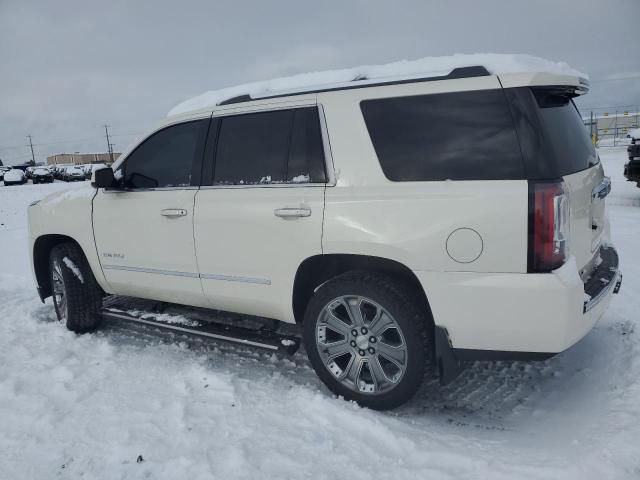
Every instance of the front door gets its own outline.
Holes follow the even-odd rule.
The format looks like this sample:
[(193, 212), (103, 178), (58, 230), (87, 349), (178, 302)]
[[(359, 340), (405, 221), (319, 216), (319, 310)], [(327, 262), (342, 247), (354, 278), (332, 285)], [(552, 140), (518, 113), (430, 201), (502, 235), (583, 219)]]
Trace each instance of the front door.
[(229, 115), (212, 119), (211, 132), (217, 132), (207, 145), (216, 145), (205, 156), (205, 169), (209, 158), (213, 164), (210, 186), (204, 186), (197, 192), (194, 226), (198, 263), (204, 292), (214, 308), (245, 313), (292, 322), (292, 291), (297, 268), (307, 258), (321, 253), (321, 243), (326, 173), (318, 110), (314, 105), (297, 108)]
[(155, 133), (138, 146), (117, 168), (115, 174), (120, 183), (120, 188), (99, 191), (94, 200), (93, 221), (97, 250), (106, 279), (113, 291), (117, 294), (198, 306), (205, 304), (196, 263), (193, 236), (194, 199), (198, 187), (203, 149), (209, 122), (208, 118), (172, 125)]

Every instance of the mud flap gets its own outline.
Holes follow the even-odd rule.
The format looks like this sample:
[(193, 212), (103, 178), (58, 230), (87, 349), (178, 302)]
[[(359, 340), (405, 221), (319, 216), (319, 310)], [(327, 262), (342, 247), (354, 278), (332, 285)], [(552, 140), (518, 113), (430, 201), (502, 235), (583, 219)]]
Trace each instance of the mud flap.
[(435, 326), (435, 345), (436, 367), (437, 365), (441, 385), (446, 385), (450, 383), (460, 374), (463, 369), (462, 362), (457, 358), (453, 349), (450, 343), (447, 330), (443, 327)]

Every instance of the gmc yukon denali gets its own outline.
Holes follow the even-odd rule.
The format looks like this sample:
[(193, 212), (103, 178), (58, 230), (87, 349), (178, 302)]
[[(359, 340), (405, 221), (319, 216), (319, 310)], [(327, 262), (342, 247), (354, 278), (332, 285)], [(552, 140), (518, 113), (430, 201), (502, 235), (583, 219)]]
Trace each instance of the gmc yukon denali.
[(229, 96), (203, 108), (172, 115), (109, 168), (94, 171), (91, 188), (55, 194), (29, 207), (32, 264), (40, 298), (52, 297), (58, 319), (74, 332), (90, 332), (114, 311), (104, 307), (105, 297), (121, 296), (269, 319), (275, 327), (235, 341), (258, 345), (260, 333), (273, 336), (284, 323), (297, 324), (311, 365), (331, 392), (374, 409), (394, 408), (411, 398), (425, 378), (439, 376), (442, 382), (452, 381), (464, 360), (543, 359), (568, 349), (591, 330), (621, 285), (618, 256), (610, 241), (605, 199), (611, 187), (572, 98), (588, 92), (588, 81), (579, 76), (554, 72), (499, 73), (482, 66), (466, 65), (440, 75), (381, 78), (357, 77), (348, 82)]

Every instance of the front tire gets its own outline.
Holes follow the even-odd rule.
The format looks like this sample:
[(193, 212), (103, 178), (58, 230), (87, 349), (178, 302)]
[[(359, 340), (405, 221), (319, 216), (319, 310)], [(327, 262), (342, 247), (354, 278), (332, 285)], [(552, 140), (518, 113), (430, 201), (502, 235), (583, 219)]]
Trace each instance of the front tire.
[(102, 302), (102, 292), (95, 279), (84, 255), (79, 246), (73, 243), (64, 243), (54, 247), (50, 254), (50, 274), (54, 306), (58, 320), (69, 329), (77, 333), (84, 333), (94, 330), (100, 325), (101, 319), (99, 312)]
[(310, 361), (318, 376), (333, 393), (372, 409), (383, 410), (394, 408), (408, 401), (417, 391), (424, 379), (425, 374), (434, 372), (430, 365), (432, 349), (428, 329), (429, 321), (427, 313), (403, 285), (383, 275), (365, 272), (349, 272), (327, 282), (314, 294), (306, 310), (304, 321), (304, 343)]

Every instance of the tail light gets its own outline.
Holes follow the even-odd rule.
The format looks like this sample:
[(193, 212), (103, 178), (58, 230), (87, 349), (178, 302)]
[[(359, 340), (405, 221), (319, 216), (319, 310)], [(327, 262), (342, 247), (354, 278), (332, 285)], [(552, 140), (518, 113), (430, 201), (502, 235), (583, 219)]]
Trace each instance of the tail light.
[(563, 265), (569, 257), (569, 233), (570, 228), (569, 217), (570, 213), (568, 195), (563, 181), (529, 182), (528, 268), (528, 272), (549, 272)]

